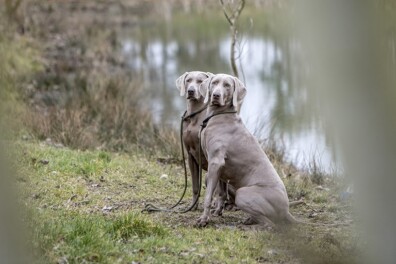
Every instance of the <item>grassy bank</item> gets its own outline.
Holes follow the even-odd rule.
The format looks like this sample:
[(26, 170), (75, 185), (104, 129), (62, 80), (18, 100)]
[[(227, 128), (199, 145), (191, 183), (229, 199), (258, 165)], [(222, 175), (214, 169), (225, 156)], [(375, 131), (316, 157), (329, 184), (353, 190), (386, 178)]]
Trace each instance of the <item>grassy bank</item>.
[[(201, 211), (182, 214), (161, 213), (149, 214), (142, 214), (141, 209), (149, 202), (166, 206), (172, 205), (180, 195), (183, 185), (182, 170), (180, 166), (159, 163), (138, 152), (131, 155), (98, 151), (79, 151), (53, 145), (49, 142), (23, 141), (15, 143), (14, 161), (19, 173), (18, 183), (21, 202), (26, 205), (26, 222), (30, 225), (32, 232), (32, 240), (39, 263), (80, 263), (84, 262), (117, 263), (131, 263), (132, 261), (144, 263), (334, 263), (353, 263), (356, 249), (356, 237), (351, 233), (350, 226), (322, 227), (300, 225), (287, 231), (283, 230), (259, 230), (239, 224), (246, 217), (241, 211), (226, 211), (223, 217), (213, 218), (209, 226), (203, 229), (195, 228), (194, 224)], [(338, 199), (339, 187), (336, 183), (328, 182), (319, 189), (308, 181), (284, 178), (291, 201), (303, 196), (306, 203), (292, 209), (293, 214), (300, 219), (309, 222), (332, 223), (348, 223), (350, 219), (348, 214), (349, 204)], [(192, 199), (189, 190), (185, 205)]]
[[(175, 146), (176, 137), (174, 131), (153, 124), (151, 113), (142, 99), (142, 79), (140, 74), (130, 71), (120, 53), (118, 37), (113, 28), (113, 21), (107, 18), (118, 16), (111, 11), (105, 12), (112, 5), (104, 1), (82, 3), (58, 3), (31, 0), (25, 2), (24, 18), (31, 23), (25, 25), (25, 34), (31, 37), (35, 42), (43, 64), (43, 69), (35, 74), (23, 84), (20, 94), (28, 110), (22, 118), (25, 127), (33, 136), (43, 140), (49, 138), (66, 146), (77, 149), (93, 149), (98, 148), (115, 151), (133, 151), (138, 148), (143, 149), (148, 153), (163, 153), (163, 155), (178, 156), (178, 150)], [(135, 1), (131, 8), (140, 5)]]
[[(64, 2), (25, 0), (15, 22), (1, 20), (0, 34), (1, 84), (1, 120), (10, 135), (7, 139), (10, 160), (17, 174), (16, 181), (24, 222), (31, 232), (28, 241), (33, 247), (35, 262), (43, 263), (245, 263), (354, 263), (357, 239), (349, 226), (341, 225), (350, 222), (350, 202), (339, 197), (345, 187), (334, 179), (319, 177), (321, 186), (312, 183), (312, 176), (285, 162), (284, 155), (276, 146), (266, 148), (266, 152), (286, 184), (290, 201), (304, 199), (306, 203), (291, 209), (296, 217), (307, 222), (341, 224), (333, 227), (303, 225), (287, 230), (259, 230), (239, 224), (247, 217), (240, 211), (225, 212), (223, 217), (213, 218), (208, 228), (200, 229), (193, 226), (201, 211), (182, 214), (160, 213), (142, 215), (141, 210), (147, 202), (167, 206), (172, 205), (178, 198), (183, 187), (183, 172), (179, 162), (179, 145), (175, 131), (153, 124), (152, 116), (141, 99), (142, 82), (140, 73), (130, 71), (120, 55), (120, 44), (117, 33), (111, 29), (116, 26), (132, 26), (139, 21), (139, 10), (155, 6), (154, 16), (163, 9), (146, 1), (121, 1), (116, 5), (112, 1)], [(191, 200), (190, 188), (184, 205)]]

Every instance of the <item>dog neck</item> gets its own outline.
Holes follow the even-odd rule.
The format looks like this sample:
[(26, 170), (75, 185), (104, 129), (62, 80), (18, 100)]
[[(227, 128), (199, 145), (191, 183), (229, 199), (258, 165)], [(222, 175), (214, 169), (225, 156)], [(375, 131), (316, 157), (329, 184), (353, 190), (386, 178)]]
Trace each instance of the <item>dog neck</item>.
[(216, 114), (223, 112), (234, 111), (236, 110), (232, 103), (231, 104), (227, 104), (223, 106), (213, 105), (209, 105), (207, 112), (207, 116), (213, 115)]
[(202, 97), (201, 98), (197, 100), (192, 100), (194, 99), (187, 100), (187, 114), (190, 114), (198, 111), (205, 107), (204, 101)]

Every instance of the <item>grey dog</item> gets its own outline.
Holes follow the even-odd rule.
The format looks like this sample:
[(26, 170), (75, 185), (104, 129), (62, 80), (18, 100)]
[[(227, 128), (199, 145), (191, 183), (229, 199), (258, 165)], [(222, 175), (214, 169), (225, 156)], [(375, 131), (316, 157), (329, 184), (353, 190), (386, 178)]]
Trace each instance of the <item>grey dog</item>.
[[(192, 71), (182, 74), (176, 81), (176, 86), (180, 92), (180, 96), (186, 97), (187, 105), (187, 110), (184, 116), (182, 138), (188, 154), (188, 163), (192, 178), (193, 202), (197, 199), (199, 188), (199, 148), (200, 148), (198, 136), (202, 122), (205, 118), (206, 114), (207, 102), (204, 102), (204, 98), (199, 91), (200, 85), (207, 79), (213, 76), (213, 73), (198, 71)], [(230, 203), (232, 205), (235, 194), (232, 192), (234, 188), (227, 188), (225, 182), (219, 181), (218, 186), (216, 189), (216, 196), (213, 213), (215, 215), (221, 215), (224, 208), (224, 204), (227, 196), (227, 192), (229, 193)], [(201, 150), (201, 157), (202, 169), (207, 170), (208, 162), (202, 151)], [(193, 210), (197, 209), (198, 204), (197, 202), (193, 209)]]
[(204, 202), (204, 212), (197, 221), (197, 226), (206, 226), (210, 217), (210, 207), (213, 193), (219, 180), (228, 181), (236, 190), (235, 203), (240, 209), (249, 214), (253, 221), (266, 226), (274, 226), (274, 222), (282, 222), (291, 223), (296, 221), (289, 211), (289, 202), (285, 186), (258, 142), (245, 127), (237, 113), (217, 114), (223, 112), (231, 112), (236, 109), (246, 94), (246, 88), (240, 80), (227, 74), (218, 74), (205, 80), (200, 87), (201, 94), (205, 96), (204, 103), (209, 103), (207, 111), (207, 117), (214, 116), (208, 120), (206, 128), (202, 131), (201, 145), (208, 163), (207, 187)]

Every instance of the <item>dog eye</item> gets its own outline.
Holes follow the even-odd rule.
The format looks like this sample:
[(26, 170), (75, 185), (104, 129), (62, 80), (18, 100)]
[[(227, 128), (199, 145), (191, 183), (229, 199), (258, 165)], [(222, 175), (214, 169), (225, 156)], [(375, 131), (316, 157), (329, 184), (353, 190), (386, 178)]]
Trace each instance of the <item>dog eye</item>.
[(219, 81), (213, 81), (212, 83), (213, 85), (217, 85)]
[(188, 82), (188, 83), (192, 81), (192, 79), (187, 79), (186, 82)]
[(200, 83), (198, 84), (202, 83), (202, 80), (198, 80), (197, 83)]
[(229, 83), (225, 83), (224, 86), (225, 87), (229, 88), (230, 86), (230, 84)]

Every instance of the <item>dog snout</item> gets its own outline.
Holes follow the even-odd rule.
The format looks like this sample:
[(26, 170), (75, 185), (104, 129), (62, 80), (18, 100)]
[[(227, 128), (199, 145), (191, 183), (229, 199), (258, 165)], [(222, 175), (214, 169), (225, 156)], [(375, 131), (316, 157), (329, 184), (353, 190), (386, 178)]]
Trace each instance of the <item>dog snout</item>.
[(187, 90), (188, 96), (194, 96), (194, 89), (190, 88)]
[(216, 100), (220, 99), (220, 93), (213, 93), (213, 99), (217, 99)]

